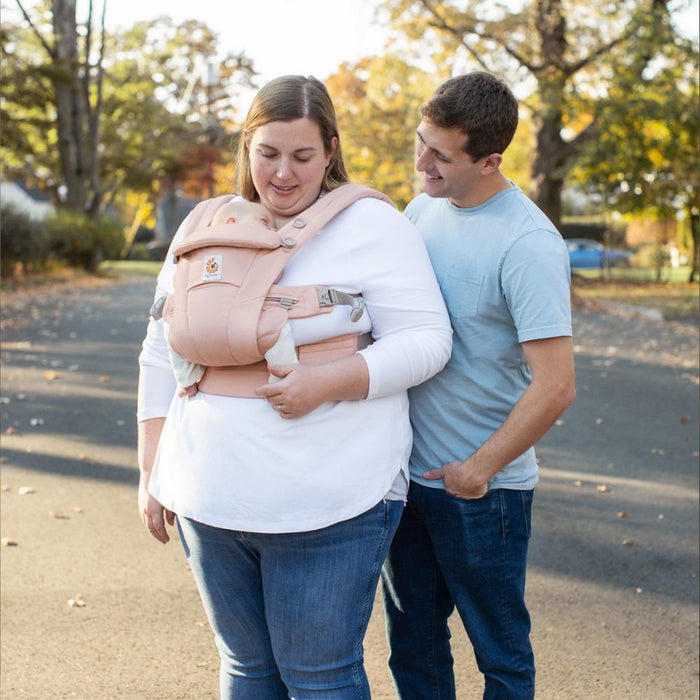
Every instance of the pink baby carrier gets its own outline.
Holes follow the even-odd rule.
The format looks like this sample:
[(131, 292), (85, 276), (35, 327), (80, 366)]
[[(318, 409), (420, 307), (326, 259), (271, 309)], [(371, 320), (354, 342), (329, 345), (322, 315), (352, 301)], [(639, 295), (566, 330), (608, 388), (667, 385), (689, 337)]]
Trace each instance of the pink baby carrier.
[[(191, 362), (205, 366), (207, 370), (198, 385), (202, 392), (221, 395), (252, 397), (256, 388), (267, 382), (268, 371), (263, 356), (276, 342), (288, 318), (302, 318), (330, 312), (334, 305), (351, 305), (351, 320), (358, 321), (365, 305), (360, 295), (352, 295), (322, 286), (281, 286), (276, 284), (286, 264), (295, 253), (341, 211), (359, 199), (369, 196), (394, 204), (382, 193), (360, 185), (346, 184), (325, 194), (307, 210), (275, 232), (260, 225), (239, 223), (208, 226), (217, 210), (233, 198), (230, 194), (198, 204), (188, 218), (188, 227), (182, 240), (172, 249), (177, 264), (174, 282), (174, 293), (166, 298), (161, 315), (169, 325), (169, 340), (174, 350)], [(317, 364), (353, 354), (361, 344), (357, 334), (348, 334), (317, 343), (297, 347), (300, 363)], [(157, 308), (151, 315), (159, 317)]]

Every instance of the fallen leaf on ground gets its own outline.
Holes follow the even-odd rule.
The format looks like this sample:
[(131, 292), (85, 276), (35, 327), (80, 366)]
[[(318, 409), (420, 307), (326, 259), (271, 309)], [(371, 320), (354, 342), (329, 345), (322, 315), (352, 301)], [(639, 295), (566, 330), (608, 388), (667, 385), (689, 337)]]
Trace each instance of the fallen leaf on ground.
[(57, 511), (49, 511), (48, 516), (57, 519), (69, 519), (69, 516), (67, 516)]

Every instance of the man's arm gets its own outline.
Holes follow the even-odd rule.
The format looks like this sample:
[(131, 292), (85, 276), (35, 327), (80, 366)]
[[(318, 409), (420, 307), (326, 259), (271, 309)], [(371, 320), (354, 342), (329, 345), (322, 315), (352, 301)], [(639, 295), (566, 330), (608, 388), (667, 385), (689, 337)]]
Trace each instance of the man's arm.
[(549, 429), (575, 398), (575, 377), (572, 341), (570, 337), (563, 336), (554, 338), (529, 341), (522, 344), (525, 355), (532, 372), (532, 382), (520, 398), (500, 428), (474, 453), (461, 462), (453, 462), (423, 474), (426, 479), (443, 479), (446, 491), (461, 498), (469, 499), (480, 498), (487, 492), (488, 481), (491, 477), (537, 442)]

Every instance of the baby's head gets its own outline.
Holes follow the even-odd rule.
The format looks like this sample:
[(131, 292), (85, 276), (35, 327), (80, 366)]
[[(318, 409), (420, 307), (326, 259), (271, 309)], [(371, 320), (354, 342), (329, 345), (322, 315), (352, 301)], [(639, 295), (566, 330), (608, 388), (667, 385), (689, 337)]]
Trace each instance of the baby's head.
[(211, 223), (212, 226), (223, 224), (237, 223), (254, 224), (261, 224), (266, 228), (272, 230), (276, 230), (276, 223), (274, 218), (267, 208), (262, 204), (245, 200), (238, 200), (229, 202), (218, 209)]

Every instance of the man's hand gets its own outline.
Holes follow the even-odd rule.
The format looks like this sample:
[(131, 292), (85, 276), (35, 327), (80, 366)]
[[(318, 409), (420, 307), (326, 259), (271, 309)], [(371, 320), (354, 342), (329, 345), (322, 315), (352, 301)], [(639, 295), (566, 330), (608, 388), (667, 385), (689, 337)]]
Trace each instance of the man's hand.
[(470, 462), (470, 458), (462, 462), (457, 461), (446, 464), (439, 468), (424, 472), (422, 476), (428, 480), (434, 480), (443, 479), (445, 490), (452, 495), (466, 500), (477, 499), (486, 495), (488, 488), (488, 479), (484, 480)]

